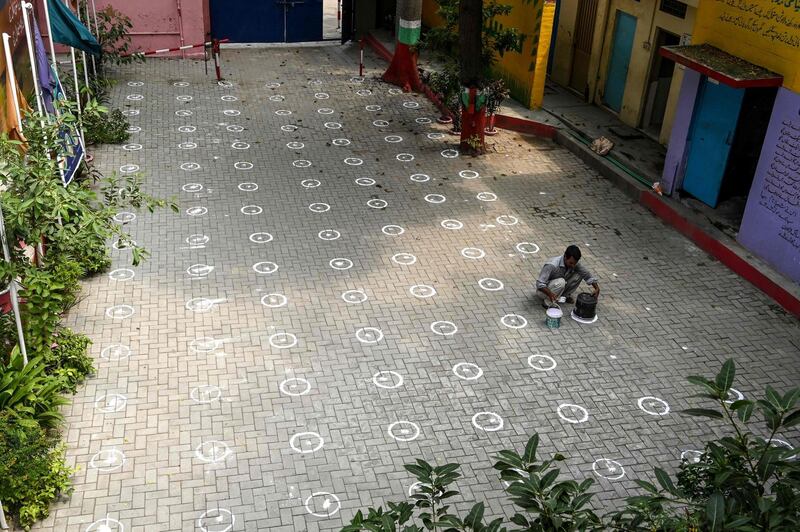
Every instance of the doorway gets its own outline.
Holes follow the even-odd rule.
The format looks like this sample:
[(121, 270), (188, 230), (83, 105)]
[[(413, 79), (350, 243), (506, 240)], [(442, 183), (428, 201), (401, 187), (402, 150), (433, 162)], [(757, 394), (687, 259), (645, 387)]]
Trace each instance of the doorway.
[(342, 0), (323, 0), (323, 40), (339, 40), (342, 36)]
[(675, 67), (675, 63), (661, 56), (659, 52), (662, 46), (671, 46), (680, 44), (680, 37), (658, 27), (656, 37), (656, 45), (653, 49), (653, 55), (647, 89), (644, 110), (640, 124), (640, 128), (649, 136), (657, 139), (662, 128)]
[(323, 37), (323, 0), (210, 0), (211, 33), (214, 38), (221, 39), (227, 38), (233, 43), (263, 43), (320, 41)]
[(598, 4), (598, 0), (579, 0), (575, 26), (574, 46), (569, 83), (569, 87), (583, 95), (585, 100), (589, 99), (588, 75)]
[(633, 45), (633, 41), (637, 23), (636, 17), (617, 9), (615, 20), (611, 53), (607, 73), (603, 98), (603, 103), (612, 110), (618, 113), (621, 111)]

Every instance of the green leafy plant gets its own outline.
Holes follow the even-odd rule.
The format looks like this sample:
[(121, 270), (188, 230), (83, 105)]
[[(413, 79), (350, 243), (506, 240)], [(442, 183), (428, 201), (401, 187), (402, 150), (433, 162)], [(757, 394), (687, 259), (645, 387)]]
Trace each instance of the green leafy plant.
[(88, 349), (92, 342), (86, 335), (76, 333), (65, 327), (60, 327), (54, 336), (51, 348), (44, 356), (43, 361), (46, 367), (45, 372), (61, 382), (61, 392), (76, 393), (77, 385), (83, 382), (86, 377), (95, 371), (93, 360), (87, 353)]
[[(727, 360), (714, 379), (698, 376), (688, 377), (689, 381), (702, 389), (699, 396), (715, 402), (716, 408), (693, 408), (683, 411), (689, 415), (708, 418), (726, 423), (731, 434), (707, 443), (698, 462), (681, 464), (676, 483), (666, 471), (656, 467), (655, 474), (658, 486), (643, 480), (635, 481), (648, 493), (627, 499), (627, 506), (612, 516), (612, 525), (628, 530), (681, 531), (685, 530), (734, 531), (792, 531), (800, 529), (800, 464), (797, 459), (797, 452), (780, 444), (776, 437), (778, 432), (800, 424), (800, 409), (795, 408), (800, 397), (800, 387), (781, 394), (768, 385), (763, 398), (730, 400), (735, 374), (734, 360)], [(754, 426), (757, 414), (765, 429), (766, 438)]]
[(117, 65), (143, 61), (143, 57), (139, 55), (132, 55), (131, 31), (133, 27), (131, 19), (123, 13), (115, 9), (110, 4), (97, 12), (97, 37), (102, 49), (101, 64), (104, 66), (110, 64)]
[(65, 448), (56, 435), (49, 434), (35, 423), (26, 422), (0, 414), (0, 480), (0, 497), (6, 510), (21, 528), (29, 530), (36, 521), (46, 518), (49, 514), (49, 504), (59, 496), (69, 494), (71, 490), (70, 476), (74, 471), (65, 464)]
[(68, 402), (60, 395), (61, 385), (59, 379), (51, 378), (44, 374), (45, 366), (41, 358), (30, 359), (27, 365), (23, 365), (23, 359), (16, 346), (12, 352), (10, 362), (6, 365), (0, 367), (0, 413), (12, 419), (27, 420), (34, 420), (43, 428), (56, 428), (64, 418), (59, 410), (60, 406)]
[(84, 135), (87, 144), (119, 144), (127, 141), (130, 137), (130, 133), (128, 132), (129, 122), (119, 109), (114, 109), (110, 111), (107, 107), (99, 103), (97, 99), (92, 98), (87, 101), (83, 110), (82, 119)]
[(510, 93), (503, 79), (496, 79), (487, 84), (484, 90), (485, 90), (487, 95), (486, 104), (486, 112), (488, 116), (494, 115), (498, 112), (503, 101), (508, 98)]

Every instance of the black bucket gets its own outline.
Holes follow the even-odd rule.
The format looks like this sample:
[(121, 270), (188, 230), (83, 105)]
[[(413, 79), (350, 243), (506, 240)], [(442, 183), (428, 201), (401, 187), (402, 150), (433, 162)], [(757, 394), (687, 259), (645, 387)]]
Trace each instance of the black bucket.
[(577, 296), (574, 311), (575, 315), (579, 318), (587, 320), (591, 320), (595, 318), (596, 312), (597, 299), (592, 294), (584, 292)]

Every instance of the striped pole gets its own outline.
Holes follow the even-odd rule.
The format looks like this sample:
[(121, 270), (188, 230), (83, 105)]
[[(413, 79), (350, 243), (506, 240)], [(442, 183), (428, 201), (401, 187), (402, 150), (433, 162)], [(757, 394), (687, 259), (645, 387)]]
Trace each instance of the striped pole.
[(160, 49), (142, 52), (135, 52), (123, 55), (120, 57), (137, 56), (141, 56), (146, 57), (166, 53), (187, 50), (193, 48), (205, 47), (206, 48), (213, 48), (215, 43), (220, 44), (229, 42), (229, 39), (216, 40), (197, 44), (187, 45), (177, 47)]

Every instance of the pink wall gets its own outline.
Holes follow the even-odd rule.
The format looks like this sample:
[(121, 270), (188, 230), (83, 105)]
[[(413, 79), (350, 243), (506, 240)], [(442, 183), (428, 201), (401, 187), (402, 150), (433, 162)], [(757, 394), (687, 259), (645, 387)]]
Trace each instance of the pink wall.
[[(131, 33), (133, 49), (144, 51), (175, 47), (188, 44), (196, 44), (206, 41), (210, 33), (209, 0), (135, 0), (94, 0), (98, 11), (108, 5), (130, 17), (133, 23)], [(203, 56), (202, 47), (186, 51), (186, 56)], [(42, 15), (39, 20), (43, 33), (47, 33)], [(40, 8), (36, 13), (43, 13)], [(43, 0), (38, 0), (37, 5)]]

